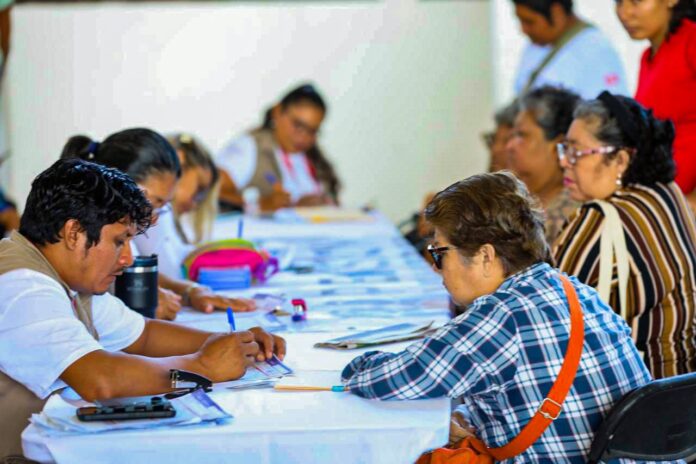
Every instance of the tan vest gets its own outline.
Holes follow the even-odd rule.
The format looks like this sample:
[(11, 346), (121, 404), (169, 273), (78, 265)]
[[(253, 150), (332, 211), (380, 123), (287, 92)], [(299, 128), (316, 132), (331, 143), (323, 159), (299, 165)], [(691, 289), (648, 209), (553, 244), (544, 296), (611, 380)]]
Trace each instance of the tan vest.
[(281, 172), (276, 159), (275, 152), (276, 143), (271, 129), (255, 129), (250, 134), (254, 139), (257, 149), (257, 156), (256, 169), (248, 186), (253, 186), (259, 189), (261, 196), (267, 196), (273, 194), (273, 184), (270, 180), (268, 174), (272, 175), (276, 181), (282, 183)]
[[(0, 431), (0, 458), (13, 454), (22, 454), (21, 443), (21, 433), (27, 425), (31, 414), (41, 412), (45, 401), (37, 397), (23, 385), (17, 382), (10, 377), (0, 372)], [(71, 291), (52, 266), (38, 249), (22, 235), (17, 232), (13, 232), (10, 238), (0, 241), (0, 275), (17, 269), (27, 269), (44, 274), (60, 283), (69, 298), (71, 298)], [(74, 299), (73, 308), (76, 316), (86, 327), (89, 332), (98, 340), (98, 335), (92, 321), (91, 296), (80, 294)]]

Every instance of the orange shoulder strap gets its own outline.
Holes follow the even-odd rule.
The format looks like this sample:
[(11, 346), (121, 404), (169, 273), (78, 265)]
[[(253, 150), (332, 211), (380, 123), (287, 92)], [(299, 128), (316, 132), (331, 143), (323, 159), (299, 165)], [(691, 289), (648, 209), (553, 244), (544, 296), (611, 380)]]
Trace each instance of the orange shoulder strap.
[(497, 461), (502, 461), (522, 453), (534, 443), (560, 414), (562, 410), (562, 405), (575, 378), (579, 364), (584, 341), (584, 325), (582, 311), (575, 289), (567, 278), (561, 274), (561, 279), (570, 308), (570, 335), (565, 357), (556, 381), (530, 421), (522, 430), (518, 436), (502, 447), (486, 449)]

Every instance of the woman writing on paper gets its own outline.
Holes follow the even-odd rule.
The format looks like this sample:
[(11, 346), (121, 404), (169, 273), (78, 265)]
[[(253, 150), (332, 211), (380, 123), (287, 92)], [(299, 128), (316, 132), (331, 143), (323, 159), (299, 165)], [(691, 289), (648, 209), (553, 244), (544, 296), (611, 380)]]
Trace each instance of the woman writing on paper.
[(696, 231), (693, 214), (678, 186), (674, 183), (675, 167), (671, 152), (674, 131), (671, 123), (657, 119), (633, 99), (604, 93), (596, 100), (583, 103), (577, 109), (565, 143), (559, 146), (559, 157), (564, 173), (564, 182), (572, 198), (585, 203), (561, 234), (553, 250), (558, 268), (599, 289), (601, 297), (632, 326), (633, 338), (654, 377), (667, 377), (696, 370), (696, 354), (694, 324), (696, 304)]
[(290, 206), (313, 206), (337, 204), (340, 182), (333, 167), (317, 144), (317, 137), (327, 110), (325, 102), (312, 85), (302, 85), (289, 93), (266, 113), (262, 126), (234, 140), (217, 154), (216, 162), (221, 171), (221, 183), (220, 198), (223, 203), (243, 207), (244, 201), (241, 192), (251, 186), (260, 192), (259, 204), (261, 210), (271, 211)]
[[(136, 128), (121, 131), (113, 134), (100, 143), (84, 135), (78, 135), (70, 138), (63, 149), (61, 158), (78, 158), (116, 168), (129, 175), (145, 192), (147, 198), (154, 208), (153, 223), (171, 212), (171, 203), (177, 182), (181, 176), (181, 164), (175, 151), (163, 136), (149, 129)], [(231, 307), (238, 311), (246, 311), (255, 309), (254, 301), (243, 299), (230, 299), (214, 293), (208, 288), (191, 281), (172, 277), (160, 272), (158, 276), (160, 288), (157, 318), (174, 319), (182, 304), (204, 312), (211, 312), (216, 308)], [(134, 248), (147, 241), (147, 236), (139, 236), (131, 243)], [(144, 252), (138, 248), (132, 254), (137, 255)]]
[(551, 403), (545, 400), (557, 378), (559, 366), (566, 363), (566, 347), (572, 344), (583, 352), (568, 361), (578, 372), (570, 377), (573, 387), (554, 401), (572, 406), (563, 410), (553, 424), (519, 451), (495, 453), (496, 460), (502, 461), (516, 455), (515, 462), (586, 462), (593, 435), (612, 406), (628, 392), (648, 382), (649, 375), (630, 338), (630, 331), (625, 322), (600, 300), (594, 289), (562, 274), (547, 263), (550, 259), (549, 248), (544, 238), (543, 218), (523, 184), (507, 171), (474, 176), (454, 184), (436, 195), (424, 212), (435, 229), (434, 242), (429, 248), (436, 269), (452, 299), (467, 309), (431, 336), (409, 346), (399, 353), (369, 352), (353, 360), (342, 372), (343, 381), (351, 392), (363, 397), (387, 400), (400, 400), (445, 397), (460, 398), (469, 412), (471, 430), (456, 429), (459, 434), (473, 433), (489, 447), (503, 447), (515, 439), (540, 409), (554, 416), (560, 412), (547, 410)]

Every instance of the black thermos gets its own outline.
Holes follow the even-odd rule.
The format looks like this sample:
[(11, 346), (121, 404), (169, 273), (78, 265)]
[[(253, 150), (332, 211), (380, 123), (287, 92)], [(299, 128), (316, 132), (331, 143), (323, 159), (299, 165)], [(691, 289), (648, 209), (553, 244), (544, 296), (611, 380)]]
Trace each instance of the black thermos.
[(158, 266), (157, 255), (148, 256), (136, 256), (133, 265), (125, 269), (122, 275), (118, 276), (115, 282), (115, 294), (120, 299), (130, 308), (149, 318), (155, 318), (155, 311), (158, 304)]

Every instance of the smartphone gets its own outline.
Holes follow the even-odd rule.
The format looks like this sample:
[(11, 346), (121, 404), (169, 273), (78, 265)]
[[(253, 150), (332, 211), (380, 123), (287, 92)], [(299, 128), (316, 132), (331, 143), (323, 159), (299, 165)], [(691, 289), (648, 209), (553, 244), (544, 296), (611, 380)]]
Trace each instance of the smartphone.
[(79, 420), (85, 422), (111, 420), (128, 420), (158, 418), (167, 418), (176, 416), (176, 411), (172, 404), (167, 400), (161, 397), (153, 397), (148, 401), (131, 402), (120, 404), (116, 403), (112, 403), (108, 405), (83, 407), (77, 409), (76, 414)]

